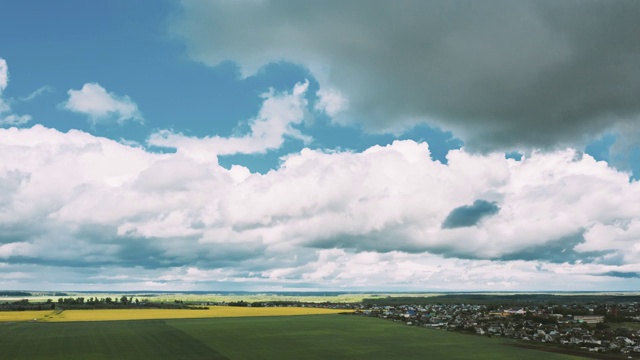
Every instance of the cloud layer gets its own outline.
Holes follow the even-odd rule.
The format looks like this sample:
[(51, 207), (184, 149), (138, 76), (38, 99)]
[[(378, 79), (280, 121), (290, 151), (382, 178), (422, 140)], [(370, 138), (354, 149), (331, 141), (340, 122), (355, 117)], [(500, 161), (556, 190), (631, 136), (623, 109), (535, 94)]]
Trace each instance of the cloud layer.
[[(421, 121), (441, 126), (464, 140), (468, 149), (487, 151), (527, 148), (554, 148), (582, 143), (607, 131), (627, 132), (640, 127), (640, 67), (640, 43), (636, 35), (639, 31), (640, 3), (633, 0), (579, 2), (490, 0), (479, 3), (466, 1), (406, 1), (401, 4), (379, 1), (327, 1), (302, 4), (297, 1), (221, 1), (183, 0), (183, 14), (174, 20), (173, 31), (185, 39), (192, 57), (211, 66), (230, 59), (240, 64), (245, 74), (252, 74), (269, 62), (286, 60), (307, 66), (321, 83), (322, 92), (319, 107), (336, 116), (335, 121), (359, 121), (372, 131), (398, 131)], [(340, 116), (336, 109), (345, 110), (347, 103), (349, 112)], [(638, 139), (635, 132), (629, 139)]]
[[(257, 289), (303, 287), (321, 288), (452, 289), (481, 289), (489, 285), (505, 289), (560, 288), (569, 278), (577, 289), (635, 286), (626, 275), (640, 272), (639, 222), (640, 192), (639, 182), (629, 182), (628, 176), (573, 150), (533, 154), (518, 161), (505, 158), (504, 154), (473, 155), (462, 150), (450, 151), (447, 165), (430, 159), (428, 144), (404, 140), (358, 152), (328, 152), (306, 149), (285, 158), (281, 167), (262, 176), (238, 165), (226, 170), (214, 160), (195, 159), (181, 153), (157, 154), (78, 131), (64, 133), (38, 125), (28, 129), (0, 129), (0, 265), (11, 275), (3, 283), (36, 283), (44, 268), (53, 276), (72, 273), (69, 281), (85, 288), (107, 284), (124, 288), (208, 288), (221, 284)], [(462, 209), (489, 215), (469, 226), (441, 226)]]

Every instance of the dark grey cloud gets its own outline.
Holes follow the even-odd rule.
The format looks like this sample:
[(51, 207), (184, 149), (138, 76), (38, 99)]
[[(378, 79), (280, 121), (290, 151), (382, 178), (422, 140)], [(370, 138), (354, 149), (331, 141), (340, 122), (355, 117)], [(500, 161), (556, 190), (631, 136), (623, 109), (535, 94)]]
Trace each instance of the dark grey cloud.
[(526, 248), (522, 250), (503, 255), (498, 259), (507, 261), (516, 260), (523, 260), (527, 261), (538, 260), (543, 260), (552, 263), (574, 263), (578, 261), (591, 263), (607, 254), (611, 251), (600, 251), (578, 252), (573, 249), (585, 241), (583, 233), (578, 233), (573, 235), (564, 237)]
[(382, 229), (375, 229), (363, 233), (355, 234), (346, 232), (335, 234), (332, 236), (315, 238), (305, 244), (308, 246), (317, 249), (330, 249), (337, 248), (352, 251), (370, 251), (383, 253), (397, 251), (416, 254), (427, 251), (431, 252), (433, 248), (430, 244), (405, 241), (411, 237), (410, 233), (413, 229), (414, 224), (405, 223), (403, 224), (388, 224)]
[(25, 221), (24, 223), (12, 223), (8, 224), (4, 223), (0, 223), (0, 245), (19, 242), (23, 242), (28, 240), (35, 236), (38, 236), (42, 234), (46, 231), (42, 226), (37, 226), (40, 224), (29, 221)]
[(48, 226), (37, 228), (24, 226), (11, 229), (0, 223), (0, 230), (6, 230), (0, 233), (0, 244), (24, 243), (26, 253), (7, 253), (0, 257), (0, 262), (16, 265), (31, 265), (78, 268), (115, 267), (127, 268), (158, 269), (187, 266), (196, 266), (201, 269), (230, 268), (238, 267), (243, 262), (264, 256), (266, 245), (258, 243), (228, 243), (214, 244), (200, 243), (198, 236), (165, 237), (167, 238), (119, 235), (116, 226), (93, 224), (80, 224), (74, 229)]
[(335, 87), (349, 97), (351, 109), (345, 116), (359, 121), (372, 130), (398, 129), (418, 121), (426, 121), (452, 131), (464, 140), (468, 149), (487, 150), (527, 147), (551, 147), (580, 143), (608, 130), (638, 128), (640, 124), (640, 16), (640, 2), (633, 0), (605, 1), (562, 1), (548, 0), (526, 1), (496, 0), (483, 1), (445, 0), (395, 2), (370, 0), (302, 2), (295, 0), (265, 1), (225, 1), (183, 0), (184, 11), (172, 21), (174, 34), (185, 39), (192, 58), (213, 65), (229, 60), (238, 62), (249, 73), (270, 62), (286, 60), (309, 67), (324, 85)]
[(600, 274), (603, 276), (608, 276), (621, 278), (630, 279), (636, 278), (640, 278), (640, 274), (636, 272), (626, 272), (614, 271), (611, 271)]
[(126, 267), (141, 267), (147, 269), (156, 269), (186, 266), (196, 266), (202, 269), (225, 268), (233, 268), (238, 266), (244, 261), (264, 256), (265, 245), (253, 243), (237, 244), (200, 244), (198, 237), (189, 237), (148, 238), (138, 237), (119, 237), (115, 239), (116, 250), (110, 260), (110, 265)]
[(442, 229), (450, 229), (464, 227), (475, 226), (482, 218), (499, 213), (500, 208), (493, 202), (489, 202), (485, 200), (477, 200), (471, 205), (466, 205), (453, 209), (445, 219), (442, 225)]

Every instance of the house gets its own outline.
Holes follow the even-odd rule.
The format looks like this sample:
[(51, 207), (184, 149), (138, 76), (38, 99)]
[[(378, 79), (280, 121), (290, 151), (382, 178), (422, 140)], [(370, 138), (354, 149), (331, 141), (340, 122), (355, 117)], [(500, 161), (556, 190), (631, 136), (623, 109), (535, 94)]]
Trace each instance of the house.
[(602, 323), (604, 320), (604, 316), (590, 315), (577, 315), (573, 317), (575, 321), (583, 323), (591, 324)]

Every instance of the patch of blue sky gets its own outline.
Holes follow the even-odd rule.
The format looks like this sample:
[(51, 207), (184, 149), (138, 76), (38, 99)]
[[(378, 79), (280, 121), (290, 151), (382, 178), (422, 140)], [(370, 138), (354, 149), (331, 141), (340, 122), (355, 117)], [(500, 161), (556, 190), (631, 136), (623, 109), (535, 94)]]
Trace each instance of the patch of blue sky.
[(511, 152), (509, 152), (505, 153), (505, 158), (509, 159), (513, 159), (517, 161), (519, 161), (522, 159), (523, 155), (522, 153), (515, 151)]
[(329, 149), (342, 151), (347, 150), (360, 152), (375, 145), (383, 146), (391, 143), (396, 140), (413, 140), (417, 142), (427, 142), (429, 145), (432, 159), (447, 164), (446, 154), (451, 150), (461, 148), (463, 144), (461, 140), (454, 137), (451, 132), (443, 131), (435, 127), (431, 127), (423, 124), (414, 127), (397, 136), (392, 134), (384, 133), (380, 134), (368, 133), (364, 131), (358, 126), (352, 126), (348, 125), (344, 126), (331, 124), (330, 120), (326, 115), (320, 114), (316, 114), (313, 132), (314, 141), (309, 148)]
[(607, 133), (600, 138), (593, 142), (589, 144), (585, 147), (585, 152), (591, 156), (598, 161), (604, 161), (608, 162), (610, 159), (609, 148), (615, 143), (616, 139), (616, 135), (612, 133)]
[(584, 151), (598, 161), (605, 161), (611, 166), (618, 168), (617, 169), (631, 172), (630, 180), (636, 180), (640, 179), (640, 147), (634, 146), (636, 147), (625, 148), (623, 153), (612, 152), (611, 149), (617, 141), (618, 135), (612, 132), (608, 132), (586, 146)]
[(631, 166), (631, 170), (632, 174), (631, 179), (635, 180), (639, 180), (640, 178), (640, 148), (636, 147), (630, 152), (628, 162)]

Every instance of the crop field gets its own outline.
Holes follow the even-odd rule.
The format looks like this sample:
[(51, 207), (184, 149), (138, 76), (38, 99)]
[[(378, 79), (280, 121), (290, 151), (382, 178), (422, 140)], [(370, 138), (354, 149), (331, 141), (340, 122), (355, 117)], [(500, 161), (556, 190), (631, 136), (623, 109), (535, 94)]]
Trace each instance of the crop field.
[(46, 310), (44, 311), (0, 311), (0, 323), (4, 322), (27, 321), (44, 318), (45, 316), (54, 313), (50, 310)]
[(286, 316), (159, 320), (80, 322), (17, 322), (0, 324), (0, 358), (5, 359), (159, 359), (365, 359), (516, 359), (523, 360), (534, 359), (567, 360), (580, 358), (570, 356), (516, 347), (510, 341), (414, 327), (378, 319), (340, 315), (315, 315), (311, 316)]
[(213, 306), (207, 310), (195, 309), (98, 309), (94, 310), (36, 311), (14, 311), (0, 312), (0, 322), (30, 321), (51, 322), (107, 321), (170, 319), (205, 318), (228, 317), (259, 317), (305, 315), (334, 314), (342, 312), (349, 312), (349, 310), (339, 309), (308, 308), (296, 307), (263, 307), (257, 308), (245, 307)]

